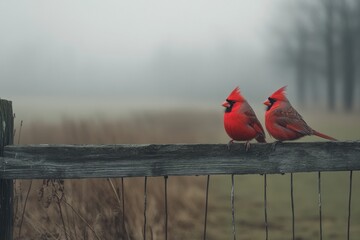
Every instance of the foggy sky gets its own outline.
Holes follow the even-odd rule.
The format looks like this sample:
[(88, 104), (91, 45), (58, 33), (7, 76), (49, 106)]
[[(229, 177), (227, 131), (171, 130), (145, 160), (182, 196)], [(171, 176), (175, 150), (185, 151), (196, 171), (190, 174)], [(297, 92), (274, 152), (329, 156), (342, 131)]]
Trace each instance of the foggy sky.
[(41, 97), (50, 99), (63, 98), (110, 98), (116, 101), (137, 100), (134, 102), (196, 100), (216, 103), (224, 98), (237, 84), (245, 91), (244, 96), (261, 100), (271, 91), (275, 90), (278, 85), (272, 86), (272, 82), (276, 81), (271, 74), (267, 53), (269, 32), (268, 28), (277, 0), (219, 1), (221, 0), (177, 1), (158, 0), (154, 1), (139, 0), (135, 1), (0, 1), (0, 68), (1, 98), (29, 100)]

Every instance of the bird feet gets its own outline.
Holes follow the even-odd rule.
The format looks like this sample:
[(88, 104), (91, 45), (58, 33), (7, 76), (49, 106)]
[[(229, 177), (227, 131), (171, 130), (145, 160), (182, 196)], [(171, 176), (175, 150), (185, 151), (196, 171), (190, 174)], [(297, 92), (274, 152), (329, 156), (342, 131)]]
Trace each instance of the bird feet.
[(230, 151), (231, 149), (231, 145), (233, 144), (234, 140), (230, 140), (227, 145), (228, 150)]
[[(250, 148), (250, 145), (251, 147), (250, 141), (246, 141), (244, 145), (245, 151), (248, 152)], [(229, 151), (231, 150), (231, 146), (234, 142), (234, 140), (230, 140), (227, 145), (227, 147)]]
[(248, 152), (250, 148), (250, 144), (251, 145), (249, 141), (246, 141), (245, 146), (245, 151)]
[(280, 143), (282, 143), (282, 141), (276, 141), (272, 143), (272, 150), (275, 151), (276, 150), (276, 146)]

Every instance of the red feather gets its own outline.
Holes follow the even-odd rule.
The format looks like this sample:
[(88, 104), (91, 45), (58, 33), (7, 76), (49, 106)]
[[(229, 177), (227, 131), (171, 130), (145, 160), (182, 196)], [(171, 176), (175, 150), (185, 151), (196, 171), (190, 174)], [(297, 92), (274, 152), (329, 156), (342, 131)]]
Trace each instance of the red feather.
[(288, 100), (285, 95), (285, 86), (274, 92), (264, 104), (268, 106), (267, 110), (265, 114), (265, 125), (270, 135), (276, 139), (281, 141), (290, 140), (294, 140), (305, 136), (314, 135), (330, 140), (336, 141), (336, 139), (326, 135), (318, 132), (314, 130), (305, 122), (300, 114), (293, 108)]
[(227, 133), (232, 140), (241, 141), (249, 141), (255, 138), (259, 142), (265, 142), (265, 133), (252, 108), (241, 94), (239, 87), (236, 87), (230, 94), (223, 105), (227, 108), (224, 115), (224, 126)]
[(285, 93), (285, 91), (287, 86), (283, 86), (283, 87), (274, 92), (270, 97), (271, 98), (279, 100), (287, 100)]
[(227, 99), (228, 100), (236, 101), (240, 102), (245, 100), (241, 94), (240, 91), (239, 87), (236, 87), (229, 95)]

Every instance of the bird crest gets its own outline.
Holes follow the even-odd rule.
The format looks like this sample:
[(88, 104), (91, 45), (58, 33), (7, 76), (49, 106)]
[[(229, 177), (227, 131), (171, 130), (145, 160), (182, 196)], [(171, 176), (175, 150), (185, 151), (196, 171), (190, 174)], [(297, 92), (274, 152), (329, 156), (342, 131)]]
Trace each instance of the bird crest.
[(227, 99), (228, 100), (240, 102), (245, 100), (244, 99), (240, 92), (240, 88), (238, 87), (236, 87), (230, 94)]
[(287, 100), (285, 93), (286, 87), (288, 86), (285, 86), (281, 88), (274, 92), (270, 97), (271, 98), (278, 100)]

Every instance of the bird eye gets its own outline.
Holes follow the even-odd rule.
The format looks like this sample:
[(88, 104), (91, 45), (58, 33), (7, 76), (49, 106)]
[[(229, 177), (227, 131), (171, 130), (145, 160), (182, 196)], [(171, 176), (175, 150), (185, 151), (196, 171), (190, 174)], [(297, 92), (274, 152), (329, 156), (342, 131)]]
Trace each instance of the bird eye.
[(271, 102), (269, 103), (273, 103), (276, 102), (276, 99), (268, 97), (270, 98), (267, 99)]

